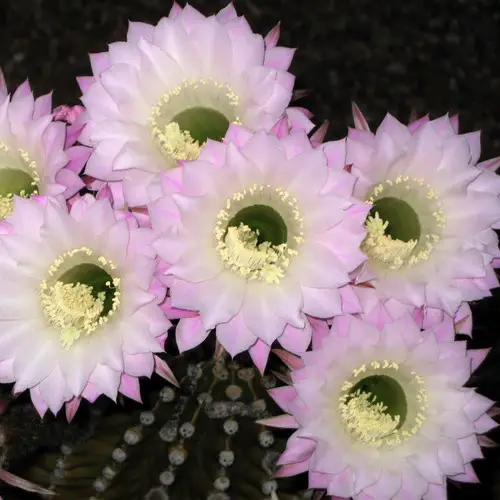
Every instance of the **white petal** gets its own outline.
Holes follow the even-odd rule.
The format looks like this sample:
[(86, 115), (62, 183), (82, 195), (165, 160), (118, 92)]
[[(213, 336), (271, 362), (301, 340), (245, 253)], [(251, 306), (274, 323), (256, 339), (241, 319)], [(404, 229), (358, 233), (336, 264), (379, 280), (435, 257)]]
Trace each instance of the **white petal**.
[(348, 275), (337, 257), (324, 245), (312, 241), (303, 245), (299, 250), (299, 256), (292, 260), (289, 269), (290, 276), (302, 285), (313, 288), (337, 288), (348, 283), (350, 280)]
[(114, 401), (116, 400), (117, 393), (119, 385), (120, 385), (121, 373), (99, 364), (96, 367), (92, 373), (89, 381), (100, 391)]
[(257, 340), (256, 335), (249, 330), (243, 320), (242, 315), (236, 315), (231, 321), (217, 325), (216, 334), (217, 338), (221, 345), (228, 351), (231, 356), (234, 356), (249, 349)]
[(303, 286), (302, 291), (304, 300), (303, 311), (309, 315), (318, 318), (329, 318), (342, 313), (342, 305), (340, 293), (338, 289), (318, 288), (312, 288)]
[(246, 279), (234, 273), (225, 270), (212, 279), (199, 284), (198, 295), (199, 298), (198, 305), (201, 317), (206, 329), (210, 330), (220, 323), (225, 323), (240, 312), (246, 289)]

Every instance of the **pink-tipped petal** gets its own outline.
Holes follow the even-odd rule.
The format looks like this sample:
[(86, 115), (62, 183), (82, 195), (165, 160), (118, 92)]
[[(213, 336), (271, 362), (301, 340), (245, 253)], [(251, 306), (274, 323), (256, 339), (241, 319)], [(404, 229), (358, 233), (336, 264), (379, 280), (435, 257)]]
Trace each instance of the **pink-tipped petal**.
[(329, 334), (329, 327), (326, 321), (311, 317), (308, 317), (308, 320), (311, 326), (312, 330), (312, 346), (313, 350), (319, 348), (321, 344), (323, 339)]
[(160, 356), (154, 355), (155, 367), (155, 372), (163, 378), (174, 386), (179, 387), (179, 384), (175, 376), (170, 368), (166, 362), (159, 357)]
[(199, 316), (191, 318), (185, 318), (180, 320), (176, 330), (176, 340), (180, 352), (183, 352), (197, 346), (198, 345), (203, 342), (208, 335), (209, 331), (206, 330)]
[(278, 465), (302, 462), (310, 458), (314, 452), (316, 445), (315, 441), (305, 438), (296, 437), (292, 436), (288, 441), (286, 449), (280, 457), (278, 461)]
[(261, 420), (257, 422), (258, 424), (273, 427), (291, 429), (296, 429), (300, 426), (293, 416), (285, 414), (286, 415), (282, 415)]
[(323, 142), (325, 138), (328, 131), (329, 125), (329, 121), (325, 120), (322, 124), (311, 136), (311, 142), (314, 147), (319, 147)]
[(139, 380), (135, 377), (130, 376), (124, 373), (121, 378), (120, 385), (118, 389), (119, 392), (133, 400), (142, 403), (142, 399), (141, 397)]
[(356, 103), (352, 102), (352, 111), (353, 115), (354, 123), (356, 129), (368, 132), (370, 131), (370, 129), (366, 119), (359, 108)]
[(70, 422), (72, 421), (80, 405), (81, 401), (81, 397), (73, 397), (71, 400), (66, 403), (65, 408), (65, 412), (67, 421)]
[(39, 495), (48, 496), (55, 496), (56, 492), (47, 489), (37, 485), (36, 484), (21, 478), (9, 472), (4, 469), (0, 468), (0, 480), (14, 487), (14, 488), (18, 488), (28, 492), (35, 493)]
[(289, 369), (295, 369), (302, 368), (304, 365), (300, 357), (294, 355), (284, 350), (280, 349), (273, 349), (272, 352), (278, 356), (285, 364)]
[(275, 388), (268, 390), (269, 394), (280, 407), (283, 411), (288, 412), (290, 407), (290, 403), (296, 399), (297, 395), (296, 390), (292, 387), (286, 386)]
[(304, 328), (296, 328), (288, 324), (283, 333), (278, 339), (283, 348), (295, 354), (299, 354), (306, 351), (311, 341), (312, 331), (311, 325), (306, 319)]
[(264, 42), (265, 40), (266, 48), (271, 48), (276, 47), (277, 44), (280, 36), (280, 22), (278, 22), (268, 33), (265, 37)]
[(302, 473), (308, 470), (309, 460), (304, 460), (303, 462), (299, 462), (291, 464), (287, 464), (280, 467), (280, 468), (276, 473), (274, 477), (278, 478), (282, 478), (294, 476)]
[(465, 465), (465, 472), (460, 474), (454, 475), (451, 479), (455, 480), (455, 481), (471, 483), (476, 483), (476, 484), (480, 482), (472, 466), (470, 463)]
[(262, 376), (265, 370), (271, 349), (265, 342), (260, 339), (259, 338), (251, 348), (250, 346), (249, 353), (255, 365), (261, 374)]
[(468, 351), (468, 356), (471, 360), (471, 365), (472, 371), (475, 371), (483, 362), (489, 353), (491, 349), (492, 348), (485, 348), (481, 349), (473, 349)]
[(292, 61), (295, 51), (295, 49), (288, 48), (284, 47), (268, 47), (265, 54), (264, 65), (268, 67), (277, 69), (286, 70), (288, 69)]

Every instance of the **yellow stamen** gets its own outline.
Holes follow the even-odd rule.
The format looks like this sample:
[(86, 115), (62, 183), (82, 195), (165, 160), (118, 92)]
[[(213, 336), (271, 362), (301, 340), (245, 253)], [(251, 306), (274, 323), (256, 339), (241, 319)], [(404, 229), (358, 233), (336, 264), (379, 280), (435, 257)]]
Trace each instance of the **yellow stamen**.
[(386, 412), (387, 408), (382, 402), (376, 402), (377, 398), (370, 393), (361, 392), (359, 389), (352, 395), (348, 396), (340, 403), (341, 416), (347, 428), (360, 440), (367, 443), (374, 444), (393, 433), (399, 425), (401, 416), (397, 415), (393, 417)]
[(153, 128), (153, 133), (163, 152), (167, 155), (176, 160), (193, 160), (197, 158), (201, 149), (199, 142), (193, 139), (189, 131), (182, 131), (176, 122), (172, 122), (165, 126), (163, 131), (157, 127)]
[[(379, 214), (375, 212), (375, 216), (369, 216), (365, 224), (368, 234), (361, 246), (362, 249), (369, 258), (390, 270), (397, 270), (407, 267), (411, 267), (428, 260), (432, 251), (440, 241), (440, 236), (432, 232), (422, 235), (419, 240), (404, 241), (393, 238), (386, 233), (389, 222), (380, 218)], [(410, 192), (415, 193), (423, 205), (431, 204), (432, 209), (427, 213), (435, 219), (434, 229), (438, 232), (446, 227), (447, 218), (442, 209), (442, 203), (436, 190), (422, 178), (404, 176), (400, 175), (393, 180), (388, 179), (374, 187), (371, 196), (367, 199), (367, 203), (374, 203), (379, 199), (386, 196), (400, 197), (404, 200)]]
[(0, 220), (6, 217), (11, 214), (13, 209), (14, 203), (13, 195), (10, 192), (8, 195), (4, 196), (0, 196)]
[[(364, 364), (352, 370), (352, 378), (343, 382), (340, 389), (339, 403), (340, 417), (346, 428), (356, 440), (377, 448), (382, 446), (393, 447), (401, 444), (412, 436), (416, 434), (426, 420), (426, 412), (428, 408), (428, 395), (423, 378), (415, 372), (396, 374), (401, 371), (401, 366), (397, 363), (386, 359), (381, 361), (373, 361), (368, 364)], [(387, 375), (396, 380), (405, 380), (405, 397), (411, 396), (415, 399), (410, 407), (413, 414), (406, 416), (406, 421), (402, 422), (400, 414), (392, 415), (387, 412), (388, 408), (370, 392), (363, 392), (359, 389), (354, 392), (351, 391), (359, 381), (372, 375)]]
[[(303, 221), (296, 198), (291, 197), (291, 195), (281, 187), (273, 188), (269, 185), (260, 185), (254, 184), (249, 188), (235, 194), (225, 202), (224, 209), (219, 211), (214, 231), (216, 242), (216, 248), (222, 261), (226, 267), (250, 280), (256, 280), (277, 284), (285, 275), (292, 258), (298, 255), (297, 247), (304, 242)], [(259, 232), (253, 230), (243, 222), (236, 227), (226, 227), (234, 214), (249, 204), (249, 199), (258, 199), (263, 196), (267, 197), (272, 196), (282, 203), (296, 229), (295, 233), (289, 238), (289, 242), (278, 245), (274, 245), (269, 242), (258, 243)]]
[(269, 283), (278, 283), (284, 276), (290, 260), (285, 255), (287, 249), (287, 245), (283, 244), (275, 246), (268, 242), (264, 242), (258, 245), (257, 243), (259, 232), (254, 230), (242, 223), (237, 227), (230, 227), (224, 240), (217, 247), (222, 260), (228, 268), (239, 273), (250, 280), (259, 279)]
[[(37, 166), (35, 161), (31, 160), (27, 152), (19, 148), (17, 151), (21, 159), (22, 165), (21, 169), (31, 176), (32, 180), (30, 185), (34, 187), (28, 195), (24, 189), (17, 193), (12, 192), (0, 196), (0, 221), (11, 214), (14, 206), (14, 195), (15, 195), (25, 198), (29, 198), (29, 196), (38, 194), (38, 186), (41, 180), (39, 175)], [(11, 153), (10, 147), (0, 141), (0, 151), (7, 154)]]
[[(60, 334), (60, 342), (63, 347), (68, 349), (79, 339), (83, 336), (88, 336), (110, 320), (114, 315), (120, 304), (120, 278), (115, 277), (104, 284), (113, 295), (111, 309), (103, 316), (106, 291), (101, 291), (95, 297), (92, 286), (80, 283), (64, 283), (58, 280), (54, 281), (50, 279), (57, 274), (61, 275), (60, 271), (62, 266), (69, 270), (68, 259), (82, 257), (77, 265), (83, 260), (88, 262), (88, 257), (93, 256), (93, 251), (85, 246), (67, 252), (57, 258), (49, 268), (48, 273), (49, 279), (40, 283), (40, 299), (48, 324), (59, 330)], [(104, 272), (113, 271), (117, 267), (110, 261), (101, 256), (94, 260), (108, 269)]]
[(388, 221), (383, 221), (377, 212), (374, 217), (369, 216), (365, 224), (368, 231), (367, 236), (363, 242), (361, 247), (367, 256), (393, 270), (399, 269), (405, 265), (418, 243), (418, 240), (411, 240), (407, 242), (395, 239), (385, 233), (388, 225)]
[(57, 328), (61, 331), (60, 338), (61, 345), (67, 349), (83, 334), (87, 335), (93, 332), (99, 325), (99, 319), (104, 307), (105, 293), (101, 291), (96, 299), (92, 294), (92, 287), (78, 283), (74, 284), (64, 284), (58, 281), (51, 287), (46, 290), (42, 297), (42, 302), (47, 320), (53, 326)]
[[(153, 137), (158, 143), (163, 153), (174, 160), (193, 160), (197, 158), (203, 145), (193, 139), (188, 131), (181, 131), (178, 124), (167, 119), (169, 114), (174, 117), (176, 113), (169, 112), (169, 106), (179, 107), (178, 99), (183, 95), (208, 93), (217, 95), (219, 100), (223, 99), (228, 107), (237, 109), (239, 105), (239, 98), (230, 85), (216, 81), (210, 78), (202, 79), (183, 80), (182, 84), (178, 85), (171, 90), (162, 95), (152, 110), (149, 120)], [(236, 115), (231, 123), (241, 124), (240, 118)]]

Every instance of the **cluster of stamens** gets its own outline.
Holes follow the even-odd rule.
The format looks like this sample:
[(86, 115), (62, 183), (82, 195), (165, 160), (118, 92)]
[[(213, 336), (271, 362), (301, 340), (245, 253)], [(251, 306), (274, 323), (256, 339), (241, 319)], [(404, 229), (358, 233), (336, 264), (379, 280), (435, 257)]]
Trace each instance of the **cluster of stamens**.
[[(216, 244), (216, 248), (222, 261), (226, 267), (250, 280), (259, 280), (269, 283), (278, 283), (284, 276), (292, 258), (298, 254), (297, 247), (304, 241), (303, 222), (297, 200), (281, 187), (274, 188), (270, 185), (256, 185), (235, 194), (226, 200), (225, 208), (221, 209), (217, 215), (214, 233)], [(266, 241), (258, 244), (259, 232), (242, 223), (237, 226), (228, 227), (228, 223), (236, 212), (243, 207), (249, 205), (248, 198), (264, 194), (268, 194), (279, 199), (286, 207), (292, 218), (293, 223), (297, 230), (287, 243), (276, 245)]]
[[(386, 233), (389, 222), (382, 220), (377, 211), (374, 216), (369, 216), (365, 224), (368, 231), (367, 236), (363, 242), (361, 248), (370, 258), (391, 270), (396, 270), (406, 267), (411, 267), (428, 260), (432, 251), (440, 240), (440, 236), (434, 232), (423, 234), (419, 240), (415, 239), (405, 241), (394, 239)], [(367, 199), (367, 203), (374, 203), (385, 192), (396, 186), (409, 191), (416, 188), (419, 192), (423, 188), (427, 189), (425, 199), (434, 204), (434, 209), (430, 213), (435, 220), (434, 226), (438, 231), (445, 228), (447, 219), (442, 209), (442, 202), (437, 193), (430, 184), (426, 184), (424, 179), (400, 175), (394, 181), (388, 180), (377, 185), (374, 189), (371, 196)]]
[[(111, 308), (104, 316), (103, 314), (106, 292), (103, 291), (94, 296), (92, 286), (80, 283), (64, 283), (57, 280), (53, 283), (52, 279), (60, 273), (61, 268), (68, 260), (80, 255), (87, 261), (94, 257), (92, 250), (86, 247), (81, 247), (64, 253), (53, 262), (48, 271), (48, 279), (41, 282), (40, 287), (40, 298), (45, 315), (49, 324), (57, 328), (60, 332), (60, 344), (68, 350), (81, 336), (88, 336), (107, 322), (115, 313), (120, 304), (120, 278), (116, 277), (106, 283), (106, 286), (113, 295)], [(115, 270), (116, 266), (102, 255), (94, 260), (107, 272)]]
[[(184, 79), (181, 84), (176, 86), (171, 90), (162, 95), (152, 110), (149, 120), (153, 136), (163, 153), (168, 157), (175, 161), (182, 160), (193, 160), (198, 157), (202, 144), (192, 138), (190, 132), (181, 130), (177, 123), (170, 121), (165, 125), (164, 115), (165, 107), (180, 96), (187, 91), (192, 91), (205, 90), (211, 86), (213, 91), (219, 92), (227, 98), (227, 104), (232, 107), (237, 108), (239, 104), (239, 98), (230, 85), (218, 82), (210, 78), (204, 79), (194, 79), (190, 80)], [(240, 118), (236, 116), (232, 122), (236, 124), (241, 124)]]
[[(24, 189), (17, 193), (8, 193), (0, 196), (0, 220), (8, 216), (12, 212), (14, 203), (14, 196), (16, 195), (27, 199), (29, 196), (38, 194), (38, 186), (40, 182), (40, 178), (35, 161), (31, 160), (27, 152), (19, 148), (17, 151), (25, 166), (26, 173), (30, 175), (32, 179), (31, 183), (30, 183), (33, 188), (28, 194), (25, 189)], [(0, 142), (0, 151), (4, 153), (10, 153), (11, 151), (9, 147), (5, 144)]]
[(428, 407), (428, 395), (423, 378), (414, 371), (409, 372), (410, 381), (407, 385), (412, 385), (411, 394), (415, 401), (414, 415), (410, 421), (407, 417), (406, 422), (401, 422), (401, 415), (390, 415), (387, 407), (382, 401), (378, 401), (376, 396), (368, 392), (364, 392), (359, 389), (353, 392), (356, 383), (363, 378), (372, 375), (389, 375), (401, 371), (398, 363), (387, 360), (373, 361), (367, 365), (362, 365), (352, 371), (352, 379), (346, 381), (342, 384), (338, 407), (340, 411), (341, 419), (347, 429), (356, 440), (377, 448), (382, 446), (393, 447), (401, 444), (417, 433), (425, 421)]
[(176, 122), (171, 122), (164, 128), (164, 132), (156, 132), (158, 128), (153, 129), (157, 141), (162, 151), (170, 157), (176, 160), (195, 160), (199, 155), (201, 147), (198, 141), (193, 139), (189, 131), (182, 131)]

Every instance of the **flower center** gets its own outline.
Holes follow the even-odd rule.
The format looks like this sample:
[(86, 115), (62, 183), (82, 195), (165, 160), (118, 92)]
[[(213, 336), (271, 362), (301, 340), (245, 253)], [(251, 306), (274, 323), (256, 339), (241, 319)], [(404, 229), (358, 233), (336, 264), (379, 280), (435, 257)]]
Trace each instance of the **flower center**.
[(427, 403), (428, 397), (423, 378), (414, 372), (406, 372), (400, 368), (399, 364), (387, 360), (370, 362), (353, 370), (351, 379), (343, 382), (339, 399), (339, 406), (341, 419), (349, 433), (358, 441), (375, 447), (386, 446), (396, 446), (404, 442), (419, 430), (426, 418)]
[(442, 209), (442, 203), (437, 193), (422, 179), (399, 176), (394, 181), (388, 180), (376, 186), (367, 201), (374, 204), (365, 224), (368, 234), (362, 244), (362, 249), (375, 265), (387, 270), (395, 270), (414, 266), (428, 259), (433, 249), (440, 240), (440, 234), (446, 223), (446, 218)]
[(0, 142), (0, 220), (8, 216), (12, 212), (15, 195), (27, 198), (34, 194), (38, 194), (38, 185), (40, 181), (35, 162), (31, 160), (26, 152), (18, 149), (17, 154), (13, 154), (9, 147)]
[(178, 160), (193, 160), (197, 158), (201, 148), (208, 139), (219, 141), (223, 139), (231, 122), (236, 123), (241, 123), (237, 115), (239, 99), (229, 85), (220, 83), (210, 79), (199, 79), (189, 81), (187, 80), (162, 96), (154, 107), (150, 118), (150, 122), (153, 138), (162, 152), (169, 160), (169, 166), (176, 166)]
[(113, 276), (113, 272), (116, 268), (113, 263), (101, 256), (93, 259), (94, 255), (91, 249), (84, 247), (67, 252), (57, 258), (49, 268), (47, 280), (43, 280), (40, 285), (40, 297), (45, 316), (49, 324), (57, 328), (60, 333), (60, 342), (63, 347), (68, 349), (80, 338), (91, 334), (108, 321), (116, 312), (120, 303), (120, 278)]
[(269, 185), (256, 185), (237, 193), (226, 200), (225, 208), (219, 211), (214, 231), (217, 250), (222, 261), (226, 267), (250, 280), (259, 280), (269, 283), (278, 283), (284, 276), (292, 258), (298, 254), (297, 248), (303, 241), (303, 222), (296, 199), (281, 188), (273, 188)]

